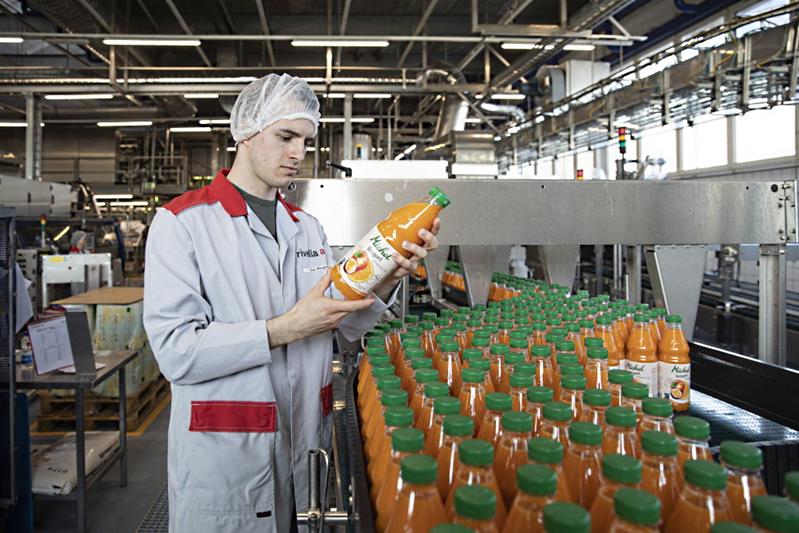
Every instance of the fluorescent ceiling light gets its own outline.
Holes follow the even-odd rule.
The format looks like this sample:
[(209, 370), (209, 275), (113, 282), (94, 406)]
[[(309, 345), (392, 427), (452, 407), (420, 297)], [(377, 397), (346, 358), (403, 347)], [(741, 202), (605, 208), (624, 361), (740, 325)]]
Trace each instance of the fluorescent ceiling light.
[(563, 47), (563, 50), (568, 51), (593, 51), (596, 47), (592, 44), (568, 44)]
[(140, 121), (103, 121), (97, 122), (97, 126), (102, 127), (143, 127), (152, 126), (152, 121), (144, 120)]
[(477, 124), (477, 123), (481, 123), (483, 121), (479, 118), (475, 117), (467, 117), (465, 120), (466, 123)]
[(24, 39), (20, 37), (11, 37), (3, 36), (5, 37), (0, 37), (0, 43), (5, 43), (16, 44), (21, 43), (25, 40)]
[(344, 99), (346, 95), (343, 93), (326, 93), (322, 95), (324, 98), (333, 99)]
[(193, 126), (189, 127), (173, 127), (169, 130), (174, 133), (204, 133), (211, 132), (211, 127), (207, 126)]
[(13, 127), (26, 127), (27, 123), (23, 121), (4, 121), (0, 122), (0, 127), (12, 128)]
[(110, 202), (111, 207), (112, 206), (135, 207), (144, 207), (149, 205), (149, 201), (118, 201), (116, 202)]
[(216, 99), (220, 96), (216, 93), (187, 93), (182, 96), (188, 99)]
[(501, 44), (501, 49), (512, 50), (530, 50), (536, 48), (541, 48), (541, 45), (537, 43), (511, 42), (505, 42)]
[[(130, 84), (169, 83), (188, 83), (192, 84), (213, 83), (247, 83), (255, 81), (256, 77), (250, 76), (224, 77), (164, 77), (142, 78), (130, 78), (126, 80), (123, 78), (117, 78), (117, 82), (121, 84), (127, 83)], [(106, 82), (108, 80), (102, 79), (98, 79), (98, 83)]]
[(114, 94), (106, 93), (98, 93), (96, 94), (51, 94), (45, 95), (45, 100), (103, 100), (112, 99), (114, 96)]
[(230, 123), (230, 119), (202, 119), (198, 121), (202, 125), (227, 125)]
[(392, 95), (388, 93), (355, 93), (353, 98), (360, 99), (384, 99), (391, 98)]
[(292, 40), (291, 45), (295, 47), (386, 47), (389, 45), (389, 41), (385, 40), (309, 40), (303, 39), (301, 40)]
[(225, 149), (229, 152), (236, 152), (236, 147), (234, 146), (230, 146)]
[(95, 200), (131, 200), (134, 196), (131, 194), (95, 194), (94, 197)]
[(108, 45), (131, 46), (169, 46), (192, 47), (196, 47), (201, 45), (201, 41), (196, 39), (121, 39), (108, 38), (103, 40), (103, 44)]
[[(324, 117), (320, 119), (320, 122), (325, 123), (344, 123), (345, 121), (344, 117)], [(354, 123), (370, 123), (374, 122), (374, 118), (370, 117), (352, 117), (351, 122)]]
[(523, 100), (527, 97), (525, 95), (517, 93), (498, 93), (492, 95), (490, 99), (497, 100)]

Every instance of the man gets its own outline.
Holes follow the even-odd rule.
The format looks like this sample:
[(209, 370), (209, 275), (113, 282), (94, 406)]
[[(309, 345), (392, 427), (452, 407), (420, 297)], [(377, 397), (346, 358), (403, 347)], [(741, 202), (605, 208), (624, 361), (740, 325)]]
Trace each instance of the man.
[(295, 531), (296, 511), (308, 508), (308, 450), (330, 447), (332, 420), (331, 358), (333, 329), (337, 329), (354, 341), (375, 323), (394, 297), (397, 282), (437, 245), (438, 220), (432, 231), (419, 232), (425, 247), (405, 243), (411, 259), (395, 256), (400, 268), (363, 301), (345, 301), (330, 284), (329, 267), (335, 263), (319, 221), (284, 200), (278, 191), (296, 176), (307, 145), (316, 133), (319, 120), (318, 99), (302, 79), (271, 74), (246, 86), (231, 112), (231, 133), (238, 147), (231, 171), (222, 170), (209, 186), (182, 195), (159, 210), (152, 224), (146, 251), (144, 324), (161, 370), (172, 385), (168, 467), (170, 531), (202, 532)]

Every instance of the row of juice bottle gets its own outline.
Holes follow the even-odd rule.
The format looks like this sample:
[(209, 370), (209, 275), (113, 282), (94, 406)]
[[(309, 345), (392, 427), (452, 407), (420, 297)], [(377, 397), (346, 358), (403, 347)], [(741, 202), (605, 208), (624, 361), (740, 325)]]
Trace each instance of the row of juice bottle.
[(441, 280), (442, 284), (460, 291), (465, 291), (465, 280), (460, 263), (451, 261), (447, 261)]
[[(631, 372), (603, 367), (608, 351), (598, 345), (588, 350), (583, 368), (576, 353), (560, 340), (562, 351), (555, 351), (556, 365), (551, 366), (552, 346), (534, 344), (529, 351), (539, 364), (526, 363), (522, 354), (499, 342), (490, 346), (492, 359), (485, 357), (479, 330), (447, 330), (451, 319), (443, 315), (434, 319), (441, 331), (431, 340), (428, 329), (411, 316), (405, 323), (394, 321), (369, 334), (359, 374), (358, 401), (378, 530), (385, 531), (396, 511), (402, 485), (400, 458), (421, 450), (436, 461), (436, 487), (451, 516), (457, 508), (454, 490), (462, 473), (466, 480), (460, 484), (481, 484), (486, 475), (495, 475), (495, 522), (501, 529), (523, 482), (517, 480), (518, 467), (531, 459), (537, 446), (526, 439), (539, 435), (543, 441), (560, 444), (560, 458), (578, 450), (587, 463), (563, 462), (562, 485), (563, 499), (575, 501), (590, 510), (603, 479), (613, 479), (599, 465), (600, 458), (620, 454), (636, 458), (653, 453), (659, 473), (665, 463), (671, 463), (672, 477), (661, 477), (657, 488), (663, 521), (670, 517), (684, 479), (680, 467), (689, 459), (711, 459), (706, 443), (710, 430), (705, 422), (689, 417), (678, 418), (676, 438), (671, 421), (672, 402), (648, 397), (648, 386), (634, 381)], [(757, 476), (744, 478), (753, 482), (740, 490), (737, 483), (728, 491), (735, 508), (748, 516), (752, 496), (764, 492)], [(474, 436), (488, 443), (491, 451), (483, 450), (483, 474), (462, 466), (471, 460), (462, 458), (459, 448)], [(419, 446), (405, 442), (395, 429), (415, 427), (414, 438)], [(549, 387), (542, 376), (539, 385), (534, 384), (537, 369), (549, 369)], [(701, 515), (698, 520), (716, 521), (725, 514)], [(605, 509), (612, 513), (612, 498), (605, 498)], [(608, 520), (599, 523), (595, 531), (604, 531)], [(469, 342), (468, 333), (472, 333), (471, 348), (460, 349)], [(674, 447), (674, 454), (657, 452)], [(560, 461), (544, 463), (559, 468)], [(521, 348), (520, 336), (515, 334), (517, 347)], [(595, 385), (586, 391), (587, 381)]]

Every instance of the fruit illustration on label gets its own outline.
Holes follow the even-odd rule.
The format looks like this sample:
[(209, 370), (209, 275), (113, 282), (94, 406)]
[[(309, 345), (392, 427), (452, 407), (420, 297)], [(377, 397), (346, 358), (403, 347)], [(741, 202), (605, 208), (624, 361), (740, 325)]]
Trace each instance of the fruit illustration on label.
[(675, 380), (671, 382), (670, 387), (671, 395), (672, 399), (677, 400), (687, 399), (688, 393), (688, 384), (681, 380)]
[(373, 274), (373, 267), (366, 252), (359, 249), (352, 254), (344, 263), (344, 271), (350, 279), (358, 283), (363, 283), (369, 280)]

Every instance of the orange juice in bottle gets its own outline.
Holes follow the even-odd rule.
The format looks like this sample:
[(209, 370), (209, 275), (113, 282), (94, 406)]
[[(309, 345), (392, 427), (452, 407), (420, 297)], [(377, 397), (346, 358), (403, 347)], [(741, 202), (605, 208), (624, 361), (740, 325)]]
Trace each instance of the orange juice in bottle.
[(691, 363), (688, 346), (681, 326), (682, 318), (678, 315), (668, 315), (665, 320), (664, 331), (658, 347), (659, 369), (659, 385), (657, 391), (658, 397), (669, 399), (672, 403), (674, 410), (680, 412), (686, 411), (690, 404), (690, 385)]
[(531, 437), (532, 425), (532, 417), (526, 412), (509, 411), (502, 414), (502, 430), (494, 461), (494, 469), (506, 508), (511, 505), (516, 495), (517, 490), (516, 483), (516, 469), (521, 465), (528, 462), (528, 441)]
[(489, 358), (491, 362), (490, 373), (492, 382), (496, 391), (502, 392), (500, 386), (503, 374), (503, 360), (505, 355), (509, 353), (509, 346), (502, 344), (491, 344), (489, 351)]
[(376, 383), (376, 392), (373, 398), (370, 399), (362, 418), (361, 432), (364, 439), (368, 439), (370, 435), (378, 417), (382, 417), (382, 398), (385, 392), (392, 390), (401, 390), (399, 376), (392, 375), (379, 377)]
[(710, 428), (708, 423), (704, 420), (700, 418), (689, 416), (680, 416), (675, 418), (674, 422), (674, 426), (678, 441), (678, 461), (680, 468), (680, 488), (684, 487), (684, 465), (687, 460), (713, 460), (709, 446)]
[(479, 485), (459, 486), (456, 491), (454, 504), (455, 512), (453, 523), (465, 526), (476, 533), (499, 533), (495, 518), (497, 503), (497, 497), (489, 488)]
[(500, 373), (501, 377), (497, 390), (499, 392), (509, 393), (510, 389), (510, 377), (513, 372), (514, 365), (524, 363), (524, 356), (522, 353), (510, 351), (504, 354)]
[(446, 514), (439, 494), (435, 484), (436, 478), (436, 462), (431, 457), (423, 455), (412, 455), (401, 459), (400, 466), (402, 485), (385, 530), (388, 533), (428, 533), (432, 527), (446, 521)]
[(606, 427), (603, 439), (603, 454), (614, 454), (629, 455), (636, 458), (640, 457), (641, 452), (640, 443), (636, 430), (636, 415), (634, 411), (627, 407), (609, 407), (606, 413)]
[(462, 373), (462, 378), (463, 382), (460, 393), (459, 398), (461, 402), (461, 414), (468, 416), (473, 420), (475, 433), (479, 430), (479, 426), (482, 421), (486, 411), (485, 400), (486, 394), (483, 383), (485, 378), (484, 374), (481, 370), (474, 368), (465, 368)]
[(533, 331), (531, 338), (531, 345), (536, 346), (538, 345), (545, 346), (547, 345), (546, 338), (547, 330), (547, 326), (545, 322), (536, 322), (532, 325)]
[(643, 416), (638, 425), (638, 429), (639, 439), (644, 431), (660, 431), (674, 434), (674, 429), (672, 419), (673, 412), (669, 401), (661, 398), (646, 398), (642, 400), (642, 406)]
[(648, 317), (638, 313), (626, 344), (626, 364), (625, 369), (633, 373), (636, 380), (646, 385), (650, 391), (656, 391), (659, 383), (659, 366), (657, 354), (657, 345), (651, 334)]
[(582, 398), (583, 408), (581, 413), (577, 419), (579, 421), (592, 423), (600, 426), (604, 433), (605, 425), (606, 411), (610, 405), (611, 397), (609, 391), (601, 389), (589, 389), (584, 392)]
[(358, 393), (362, 392), (363, 383), (370, 374), (373, 362), (373, 358), (377, 357), (379, 361), (386, 360), (390, 360), (384, 346), (384, 341), (382, 336), (378, 337), (370, 337), (367, 341), (367, 345), (358, 364), (360, 373), (358, 383)]
[[(603, 457), (602, 464), (602, 479), (600, 487), (590, 510), (591, 520), (591, 533), (604, 533), (609, 530), (614, 514), (614, 500), (616, 492), (622, 488), (639, 488), (642, 477), (641, 463), (634, 457), (616, 454), (608, 454)], [(695, 530), (685, 530), (686, 533)]]
[(561, 389), (559, 401), (564, 403), (570, 406), (572, 413), (572, 420), (576, 420), (580, 415), (583, 408), (582, 401), (583, 393), (585, 389), (586, 380), (584, 376), (580, 375), (564, 375), (561, 381)]
[(643, 402), (648, 396), (649, 389), (645, 384), (637, 382), (622, 385), (622, 397), (621, 404), (622, 406), (631, 408), (636, 414), (639, 423), (643, 417)]
[(467, 329), (466, 333), (467, 339), (467, 347), (471, 347), (475, 331), (482, 327), (483, 323), (481, 318), (470, 318), (467, 322)]
[(529, 343), (526, 335), (523, 331), (518, 330), (511, 332), (510, 347), (510, 352), (520, 354), (524, 362), (529, 361)]
[(493, 469), (494, 447), (487, 442), (475, 439), (470, 439), (462, 442), (458, 449), (460, 466), (457, 470), (445, 503), (445, 509), (449, 518), (455, 518), (455, 492), (459, 486), (483, 485), (493, 491), (497, 499), (496, 513), (495, 520), (498, 528), (502, 528), (505, 522), (507, 513)]
[(615, 492), (614, 499), (614, 507), (615, 515), (611, 523), (609, 531), (613, 533), (658, 533), (661, 513), (661, 502), (649, 492), (632, 488), (622, 487)]
[(470, 368), (474, 368), (483, 372), (484, 378), (483, 385), (487, 395), (488, 394), (496, 392), (490, 374), (490, 361), (486, 358), (479, 359), (474, 359), (469, 361)]
[(533, 381), (533, 377), (526, 367), (517, 364), (512, 375), (510, 375), (510, 383), (509, 393), (513, 399), (513, 411), (526, 411), (527, 401), (527, 394), (528, 388), (532, 386)]
[(489, 338), (489, 333), (484, 330), (477, 330), (474, 335), (472, 339), (471, 346), (474, 349), (478, 349), (482, 352), (484, 357), (490, 357), (489, 348), (490, 343)]
[(477, 438), (489, 442), (494, 446), (498, 444), (501, 433), (501, 425), (502, 413), (512, 410), (512, 399), (508, 394), (498, 393), (491, 393), (486, 396), (486, 411), (481, 422)]
[(378, 451), (373, 461), (367, 464), (367, 474), (372, 485), (370, 493), (373, 501), (375, 501), (380, 487), (384, 477), (386, 468), (391, 456), (391, 449), (392, 443), (391, 436), (396, 429), (412, 426), (413, 415), (412, 410), (408, 407), (396, 406), (388, 409), (385, 414), (384, 418), (386, 430), (378, 443)]
[(588, 533), (591, 529), (591, 522), (589, 514), (586, 510), (576, 504), (557, 501), (549, 504), (545, 506), (543, 515), (544, 531), (547, 533)]
[(574, 323), (569, 323), (566, 327), (568, 333), (567, 334), (566, 339), (572, 341), (574, 345), (574, 351), (578, 356), (579, 363), (584, 365), (586, 361), (586, 348), (583, 342), (583, 338), (580, 334), (580, 328), (578, 324)]
[(421, 453), (424, 436), (420, 430), (411, 428), (400, 428), (392, 433), (392, 451), (390, 460), (387, 465), (375, 503), (376, 523), (378, 531), (384, 531), (387, 524), (395, 501), (401, 488), (400, 471), (400, 463), (401, 459), (410, 455)]
[(509, 513), (503, 533), (543, 533), (543, 510), (546, 505), (555, 501), (555, 496), (557, 485), (557, 477), (555, 471), (548, 466), (531, 464), (520, 465), (517, 471), (517, 478), (518, 494)]
[(446, 415), (443, 420), (443, 440), (436, 456), (438, 473), (437, 485), (442, 501), (446, 501), (451, 484), (460, 465), (458, 458), (458, 446), (467, 439), (471, 439), (474, 433), (474, 423), (470, 417), (462, 415)]
[(433, 420), (430, 430), (426, 433), (424, 453), (436, 458), (444, 440), (443, 421), (446, 416), (460, 414), (460, 399), (449, 397), (441, 397), (436, 399), (434, 403)]
[(553, 400), (553, 393), (552, 388), (540, 386), (532, 386), (527, 389), (527, 399), (525, 411), (531, 414), (533, 422), (533, 427), (532, 434), (538, 437), (543, 418), (543, 412), (545, 403)]
[(641, 436), (642, 448), (642, 483), (641, 488), (657, 497), (661, 503), (661, 517), (664, 522), (671, 514), (678, 498), (680, 491), (679, 482), (680, 474), (677, 459), (677, 440), (673, 434), (657, 431), (645, 431)]
[(609, 315), (604, 315), (596, 318), (595, 336), (601, 339), (604, 347), (608, 350), (608, 364), (609, 368), (619, 368), (624, 369), (624, 349), (617, 332), (613, 332), (613, 322)]
[(711, 525), (717, 522), (732, 520), (733, 516), (731, 511), (726, 493), (727, 479), (728, 473), (724, 467), (712, 461), (704, 460), (690, 460), (685, 462), (684, 475), (686, 483), (674, 508), (665, 525), (664, 533), (680, 533), (690, 531), (707, 531)]
[(622, 402), (622, 387), (627, 384), (632, 383), (634, 379), (632, 373), (625, 370), (617, 369), (610, 369), (608, 374), (609, 390), (611, 394), (611, 406), (621, 406)]
[(766, 489), (761, 474), (763, 462), (761, 450), (751, 444), (735, 441), (724, 441), (720, 447), (721, 463), (727, 468), (728, 472), (727, 494), (734, 521), (747, 525), (751, 524), (752, 499), (758, 496), (766, 495)]
[(556, 501), (568, 502), (573, 501), (569, 492), (568, 484), (562, 464), (564, 453), (564, 447), (560, 442), (543, 437), (534, 437), (528, 441), (528, 459), (531, 464), (543, 465), (551, 468), (555, 471), (557, 479), (557, 486), (555, 496)]
[[(389, 321), (386, 336), (386, 341), (388, 348), (388, 352), (393, 362), (395, 363), (401, 349), (401, 339), (400, 337), (402, 329), (404, 325), (402, 320), (395, 319)], [(337, 267), (333, 267), (334, 270)]]
[(436, 347), (435, 336), (435, 321), (424, 321), (421, 323), (423, 330), (420, 338), (422, 347), (425, 353), (425, 356), (432, 359)]
[(753, 498), (752, 505), (752, 513), (755, 525), (759, 528), (758, 531), (771, 532), (796, 531), (799, 523), (799, 505), (789, 499), (773, 496), (761, 495)]
[(359, 407), (359, 411), (363, 424), (366, 420), (366, 414), (372, 406), (373, 400), (377, 394), (377, 383), (378, 379), (395, 375), (395, 370), (393, 365), (388, 361), (374, 361), (371, 371), (371, 378), (364, 383), (363, 393), (359, 393), (357, 401)]
[(385, 419), (385, 414), (391, 407), (405, 407), (408, 403), (408, 397), (406, 391), (399, 389), (383, 391), (381, 398), (381, 409), (376, 412), (375, 420), (365, 438), (365, 447), (364, 451), (368, 462), (376, 460), (380, 445), (386, 430)]
[(602, 430), (600, 426), (585, 422), (572, 422), (569, 429), (570, 447), (566, 450), (563, 462), (566, 478), (569, 484), (569, 490), (574, 502), (589, 510), (599, 488), (602, 454)]
[(419, 420), (422, 415), (425, 396), (425, 387), (430, 383), (438, 383), (438, 373), (435, 369), (429, 368), (424, 368), (416, 371), (414, 378), (416, 385), (412, 396), (410, 405), (414, 412), (414, 425), (418, 424)]
[(451, 341), (446, 341), (441, 343), (441, 361), (439, 369), (440, 380), (447, 383), (450, 387), (450, 392), (454, 397), (459, 394), (462, 383), (460, 355), (460, 349), (458, 343)]
[(503, 320), (499, 322), (498, 338), (498, 342), (501, 344), (510, 345), (510, 334), (513, 328), (513, 322), (509, 320)]
[(608, 366), (607, 362), (608, 352), (604, 347), (598, 348), (587, 348), (587, 360), (585, 366), (586, 385), (588, 389), (609, 389), (608, 370)]
[(436, 381), (424, 384), (424, 395), (421, 406), (419, 418), (414, 426), (427, 434), (433, 425), (434, 413), (434, 403), (437, 398), (445, 397), (449, 397), (449, 388), (446, 383)]
[(472, 360), (478, 360), (484, 358), (484, 352), (478, 348), (470, 347), (463, 350), (462, 355), (462, 369), (469, 368)]
[(591, 337), (595, 337), (595, 331), (594, 333), (595, 324), (593, 320), (584, 318), (578, 322), (580, 336), (583, 343), (585, 346), (585, 339)]
[(554, 440), (559, 441), (566, 450), (570, 444), (568, 437), (568, 428), (572, 419), (573, 413), (570, 405), (556, 401), (551, 401), (544, 404), (543, 417), (538, 435), (547, 438)]
[(533, 381), (535, 386), (542, 386), (550, 388), (554, 388), (554, 374), (550, 357), (549, 347), (545, 345), (535, 345), (530, 348), (531, 361), (535, 366), (536, 370)]
[(393, 254), (408, 258), (412, 254), (402, 246), (405, 241), (419, 245), (424, 243), (418, 233), (423, 229), (430, 230), (441, 209), (449, 205), (450, 201), (440, 189), (433, 187), (427, 197), (419, 201), (411, 203), (392, 212), (387, 218), (380, 222), (331, 269), (331, 277), (333, 285), (346, 299), (352, 300), (363, 299), (382, 281), (392, 274), (398, 267)]

